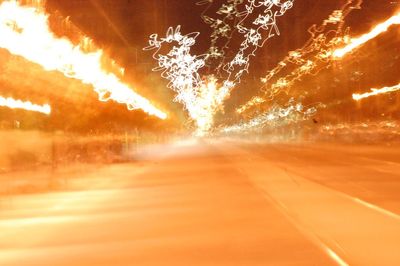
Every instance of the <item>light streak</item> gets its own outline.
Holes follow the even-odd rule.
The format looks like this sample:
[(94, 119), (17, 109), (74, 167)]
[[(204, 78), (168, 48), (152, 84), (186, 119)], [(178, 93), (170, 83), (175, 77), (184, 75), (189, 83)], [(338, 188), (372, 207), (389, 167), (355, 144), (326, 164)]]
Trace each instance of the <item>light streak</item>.
[(390, 18), (384, 22), (379, 24), (376, 26), (369, 32), (357, 38), (353, 38), (348, 45), (340, 49), (335, 50), (333, 54), (334, 57), (339, 58), (343, 57), (354, 50), (354, 49), (358, 48), (364, 44), (375, 38), (381, 34), (387, 31), (391, 26), (400, 24), (400, 13), (398, 13)]
[(214, 116), (217, 111), (220, 107), (221, 103), (221, 96), (220, 98), (221, 91), (218, 87), (216, 79), (211, 76), (201, 85), (197, 99), (195, 108), (191, 108), (191, 115), (196, 122), (197, 128), (196, 135), (201, 136), (205, 135), (209, 132), (213, 125), (214, 121)]
[(105, 70), (102, 65), (103, 51), (99, 49), (93, 52), (85, 52), (83, 45), (75, 45), (69, 40), (65, 38), (59, 38), (52, 33), (49, 26), (48, 16), (42, 9), (25, 6), (20, 5), (17, 1), (11, 0), (0, 3), (0, 48), (4, 48), (14, 55), (21, 56), (30, 61), (40, 65), (47, 71), (59, 71), (67, 77), (80, 80), (82, 83), (91, 85), (98, 94), (100, 101), (104, 101), (113, 100), (119, 103), (126, 104), (129, 110), (140, 109), (161, 119), (166, 119), (167, 115), (153, 105), (150, 101), (136, 93), (127, 85), (122, 82), (116, 75)]
[[(198, 73), (200, 69), (204, 67), (205, 63), (202, 56), (195, 56), (191, 55), (191, 47), (196, 43), (196, 39), (199, 34), (198, 32), (191, 33), (186, 35), (182, 35), (180, 25), (176, 28), (169, 27), (165, 37), (161, 38), (156, 34), (151, 34), (149, 42), (149, 46), (144, 48), (144, 50), (155, 50), (153, 58), (158, 61), (158, 67), (153, 69), (155, 71), (162, 71), (162, 77), (170, 81), (169, 85), (167, 86), (177, 92), (176, 101), (184, 104), (187, 109), (190, 108), (197, 95), (197, 90), (203, 83), (200, 74)], [(164, 44), (169, 44), (173, 46), (168, 53), (164, 54), (159, 53)]]
[(325, 62), (331, 60), (332, 50), (340, 44), (348, 42), (348, 34), (349, 28), (345, 28), (344, 25), (347, 16), (353, 11), (361, 8), (362, 0), (349, 0), (339, 9), (333, 11), (327, 19), (326, 19), (319, 25), (313, 24), (308, 30), (311, 36), (304, 46), (296, 50), (292, 51), (272, 70), (262, 79), (262, 83), (266, 83), (288, 66), (295, 65), (301, 70), (297, 71), (305, 73), (317, 64), (311, 64), (315, 61), (321, 61)]
[(302, 103), (295, 103), (293, 98), (284, 106), (280, 106), (276, 104), (266, 112), (253, 118), (249, 121), (240, 123), (235, 125), (222, 128), (221, 131), (223, 133), (237, 133), (249, 131), (253, 130), (257, 130), (268, 127), (272, 127), (272, 128), (302, 121), (306, 120), (315, 115), (317, 111), (317, 107), (311, 107), (305, 108)]
[[(260, 80), (265, 84), (271, 84), (262, 89), (264, 95), (254, 97), (245, 104), (236, 109), (237, 113), (241, 114), (247, 111), (253, 107), (261, 104), (267, 101), (267, 98), (272, 98), (283, 90), (287, 90), (306, 75), (310, 74), (315, 75), (322, 70), (327, 68), (332, 64), (333, 60), (332, 53), (339, 46), (346, 44), (350, 41), (348, 36), (349, 28), (344, 27), (345, 20), (352, 11), (361, 8), (362, 0), (349, 0), (341, 8), (332, 12), (330, 16), (319, 25), (313, 25), (308, 30), (311, 36), (307, 42), (300, 48), (294, 51), (290, 51), (284, 59), (278, 63), (276, 67), (269, 71), (267, 75)], [(288, 73), (280, 77), (276, 76), (286, 70)], [(294, 70), (288, 71), (288, 69), (292, 69), (294, 66)]]
[[(236, 30), (241, 36), (242, 41), (237, 53), (229, 63), (222, 65), (227, 75), (221, 82), (216, 81), (213, 74), (203, 78), (199, 71), (206, 66), (206, 61), (210, 58), (225, 58), (223, 52), (215, 50), (217, 40), (222, 36), (230, 39), (228, 32), (232, 33), (231, 29), (227, 30), (226, 25), (221, 27), (225, 21), (212, 19), (203, 14), (203, 19), (215, 29), (211, 44), (211, 51), (199, 56), (191, 55), (191, 47), (195, 45), (199, 32), (182, 35), (180, 31), (180, 26), (168, 29), (166, 36), (161, 38), (156, 34), (150, 35), (149, 46), (144, 50), (156, 50), (153, 56), (160, 66), (153, 70), (162, 72), (162, 76), (169, 81), (168, 87), (177, 93), (175, 101), (182, 103), (192, 119), (197, 122), (198, 131), (203, 132), (210, 129), (216, 112), (223, 107), (224, 100), (230, 95), (231, 91), (240, 80), (241, 76), (248, 71), (251, 56), (255, 56), (255, 52), (270, 38), (279, 34), (276, 23), (276, 19), (284, 14), (293, 7), (293, 0), (246, 0), (246, 11), (238, 12), (238, 6), (244, 2), (241, 0), (229, 0), (228, 5), (224, 4), (217, 13), (225, 16), (225, 20), (237, 18), (241, 20), (236, 24)], [(167, 53), (161, 55), (161, 50), (164, 44), (172, 44), (172, 49)], [(200, 4), (212, 4), (213, 0), (205, 0), (197, 3)], [(219, 73), (220, 64), (216, 70), (219, 78)], [(263, 32), (267, 32), (267, 36), (263, 36)], [(218, 83), (222, 84), (217, 88)]]
[(378, 95), (385, 94), (393, 92), (400, 91), (400, 84), (390, 87), (384, 87), (379, 89), (375, 88), (372, 88), (370, 92), (368, 92), (361, 94), (353, 94), (353, 96), (352, 96), (354, 100), (359, 101), (363, 99)]
[[(247, 73), (250, 65), (250, 59), (252, 56), (256, 56), (256, 51), (265, 44), (268, 39), (280, 34), (276, 22), (277, 22), (277, 18), (282, 16), (293, 7), (294, 0), (289, 0), (281, 2), (280, 0), (248, 0), (246, 6), (246, 10), (238, 14), (242, 19), (237, 25), (238, 33), (242, 35), (243, 40), (237, 53), (229, 63), (225, 64), (224, 69), (228, 74), (228, 76), (225, 80), (223, 86), (226, 92), (225, 99), (229, 96), (231, 91), (236, 84), (239, 83), (241, 78), (244, 73)], [(257, 13), (259, 15), (254, 19), (249, 19)], [(267, 36), (263, 36), (263, 32), (267, 32)]]
[(248, 105), (244, 105), (236, 109), (236, 112), (240, 114), (245, 112), (248, 109), (254, 106), (256, 106), (265, 102), (267, 101), (261, 97), (255, 96), (257, 97), (253, 97), (247, 104)]
[[(206, 59), (213, 58), (219, 58), (220, 62), (215, 70), (218, 76), (222, 76), (220, 72), (221, 67), (226, 73), (221, 87), (218, 101), (223, 104), (224, 100), (229, 97), (232, 90), (240, 81), (243, 74), (247, 73), (250, 65), (250, 58), (256, 55), (256, 51), (265, 44), (268, 39), (280, 34), (277, 24), (277, 18), (283, 16), (287, 11), (293, 7), (294, 0), (281, 1), (273, 0), (228, 0), (227, 4), (223, 4), (216, 14), (224, 15), (222, 18), (216, 19), (204, 15), (207, 10), (211, 7), (213, 0), (203, 0), (197, 4), (203, 4), (210, 3), (202, 16), (205, 22), (211, 25), (214, 30), (211, 36), (211, 46), (207, 54)], [(229, 60), (225, 57), (225, 52), (232, 37), (235, 30), (242, 40), (237, 53)], [(218, 40), (223, 37), (228, 40), (223, 44), (222, 48), (218, 47)], [(239, 6), (245, 3), (245, 10), (240, 12)], [(229, 61), (228, 63), (224, 63), (224, 61)], [(265, 31), (267, 33), (264, 37)]]
[(208, 4), (206, 8), (203, 12), (201, 16), (204, 22), (209, 25), (212, 29), (211, 37), (211, 43), (205, 57), (205, 60), (208, 66), (216, 65), (215, 71), (219, 72), (220, 69), (223, 65), (225, 58), (226, 50), (231, 40), (236, 29), (237, 24), (239, 21), (239, 6), (243, 4), (245, 0), (229, 0), (220, 7), (216, 13), (219, 17), (215, 18), (206, 15), (207, 11), (212, 7), (214, 0), (205, 0), (195, 3), (198, 5), (203, 5)]
[(318, 130), (320, 135), (325, 135), (336, 136), (344, 135), (348, 136), (350, 131), (351, 134), (359, 136), (364, 135), (377, 135), (386, 136), (389, 134), (397, 136), (400, 136), (400, 126), (399, 122), (393, 120), (373, 121), (361, 121), (349, 123), (348, 122), (340, 123), (335, 123), (322, 125)]
[(5, 107), (7, 107), (13, 109), (21, 109), (29, 111), (37, 112), (49, 115), (51, 114), (51, 109), (50, 105), (46, 104), (42, 105), (34, 104), (32, 102), (28, 101), (24, 101), (16, 99), (14, 99), (10, 97), (5, 98), (5, 97), (0, 96), (0, 106)]
[[(186, 35), (181, 35), (180, 26), (176, 28), (169, 28), (165, 37), (161, 38), (156, 34), (150, 35), (149, 46), (144, 50), (155, 50), (153, 57), (157, 60), (159, 65), (154, 71), (162, 71), (161, 76), (169, 81), (168, 87), (176, 92), (175, 100), (183, 105), (188, 112), (190, 117), (197, 124), (197, 135), (204, 135), (211, 127), (213, 123), (213, 118), (220, 104), (220, 97), (221, 91), (217, 86), (217, 81), (211, 76), (204, 80), (200, 77), (199, 70), (205, 66), (204, 56), (195, 56), (191, 55), (191, 47), (195, 44), (198, 33), (194, 32)], [(161, 48), (167, 44), (172, 45), (172, 49), (168, 53), (164, 54), (160, 53)]]

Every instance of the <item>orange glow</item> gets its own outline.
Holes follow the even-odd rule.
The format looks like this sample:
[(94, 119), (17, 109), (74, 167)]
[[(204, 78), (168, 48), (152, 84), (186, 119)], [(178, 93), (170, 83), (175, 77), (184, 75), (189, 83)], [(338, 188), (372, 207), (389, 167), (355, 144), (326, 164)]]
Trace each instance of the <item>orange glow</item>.
[[(316, 75), (321, 71), (329, 67), (334, 60), (333, 52), (339, 47), (347, 45), (350, 41), (348, 34), (350, 29), (344, 25), (348, 15), (354, 10), (361, 9), (362, 0), (347, 0), (347, 2), (339, 9), (332, 12), (328, 18), (318, 25), (314, 24), (307, 31), (312, 35), (301, 48), (289, 52), (287, 56), (272, 69), (268, 73), (265, 77), (261, 78), (261, 82), (265, 84), (262, 90), (264, 95), (254, 97), (236, 110), (237, 113), (242, 114), (256, 106), (260, 105), (269, 99), (273, 99), (277, 95), (282, 92), (288, 93), (290, 89), (296, 82), (301, 81), (304, 76), (309, 75)], [(277, 75), (283, 72), (287, 72), (282, 76)]]
[(199, 93), (197, 98), (195, 102), (188, 108), (190, 116), (195, 122), (197, 126), (196, 134), (201, 136), (206, 134), (212, 128), (214, 121), (214, 116), (218, 109), (221, 105), (224, 99), (225, 95), (225, 91), (218, 88), (217, 82), (215, 78), (209, 77), (199, 89)]
[(21, 6), (18, 2), (12, 0), (0, 3), (0, 48), (4, 48), (14, 55), (21, 56), (30, 61), (40, 65), (47, 71), (59, 71), (69, 78), (79, 79), (82, 83), (91, 85), (98, 94), (100, 101), (104, 101), (113, 100), (119, 103), (126, 104), (129, 110), (140, 109), (161, 119), (167, 119), (167, 114), (156, 108), (150, 101), (134, 92), (130, 87), (122, 82), (116, 75), (105, 70), (100, 62), (103, 55), (103, 51), (87, 52), (79, 45), (74, 45), (69, 39), (56, 37), (49, 28), (48, 17), (41, 9), (30, 7)]
[[(377, 25), (369, 32), (357, 38), (350, 39), (346, 36), (333, 38), (328, 44), (328, 49), (322, 49), (322, 47), (316, 45), (312, 48), (318, 47), (320, 49), (319, 53), (315, 56), (316, 61), (327, 62), (332, 58), (341, 58), (374, 38), (387, 31), (390, 26), (400, 24), (400, 14), (396, 14), (384, 22)], [(266, 83), (290, 62), (295, 62), (300, 66), (288, 75), (279, 79), (269, 88), (272, 95), (276, 94), (283, 89), (291, 87), (295, 81), (300, 80), (305, 75), (312, 73), (316, 68), (318, 64), (310, 60), (304, 60), (301, 55), (305, 51), (309, 52), (308, 49), (303, 48), (299, 50), (290, 52), (288, 57), (286, 58), (262, 80), (265, 84)], [(250, 101), (236, 110), (239, 113), (243, 113), (252, 107), (260, 104), (266, 101), (260, 101), (261, 97), (253, 97)], [(334, 50), (331, 48), (343, 43), (348, 45), (342, 48)], [(372, 93), (367, 93), (368, 97), (372, 95), (381, 94), (378, 92), (370, 92)], [(352, 96), (355, 100), (359, 100), (358, 97), (364, 96), (356, 94)], [(385, 91), (384, 88), (382, 93)]]
[(353, 38), (348, 45), (343, 48), (335, 50), (332, 56), (339, 58), (343, 57), (347, 54), (369, 41), (375, 38), (381, 34), (387, 31), (389, 27), (400, 24), (400, 14), (398, 13), (390, 18), (384, 22), (376, 26), (369, 32), (357, 38)]
[(51, 109), (50, 105), (46, 104), (44, 105), (40, 105), (34, 104), (29, 101), (27, 101), (17, 100), (10, 97), (6, 98), (0, 96), (0, 106), (7, 107), (13, 109), (21, 109), (29, 111), (37, 112), (42, 113), (48, 115), (50, 115), (51, 111)]
[(248, 110), (250, 108), (257, 105), (264, 103), (266, 100), (258, 96), (256, 96), (254, 97), (244, 105), (243, 105), (235, 110), (239, 114), (241, 114)]
[(375, 96), (392, 92), (399, 91), (400, 89), (400, 84), (390, 87), (385, 87), (380, 89), (372, 88), (371, 91), (363, 94), (353, 94), (353, 99), (357, 101), (359, 101), (363, 99), (368, 98), (372, 96)]

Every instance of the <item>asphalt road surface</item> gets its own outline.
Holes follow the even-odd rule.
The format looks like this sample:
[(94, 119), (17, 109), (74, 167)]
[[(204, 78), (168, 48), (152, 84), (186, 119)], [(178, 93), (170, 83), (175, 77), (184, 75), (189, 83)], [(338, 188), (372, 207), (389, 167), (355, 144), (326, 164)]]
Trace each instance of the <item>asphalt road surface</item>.
[[(285, 144), (239, 143), (235, 141), (194, 141), (161, 146), (155, 146), (142, 151), (138, 162), (90, 167), (78, 172), (66, 172), (40, 177), (41, 173), (21, 173), (11, 180), (9, 175), (0, 176), (0, 185), (7, 188), (0, 197), (0, 266), (129, 265), (350, 265), (400, 265), (400, 149), (396, 146), (373, 146), (326, 144)], [(16, 181), (29, 179), (33, 186), (45, 179), (53, 189), (20, 193), (12, 189)]]

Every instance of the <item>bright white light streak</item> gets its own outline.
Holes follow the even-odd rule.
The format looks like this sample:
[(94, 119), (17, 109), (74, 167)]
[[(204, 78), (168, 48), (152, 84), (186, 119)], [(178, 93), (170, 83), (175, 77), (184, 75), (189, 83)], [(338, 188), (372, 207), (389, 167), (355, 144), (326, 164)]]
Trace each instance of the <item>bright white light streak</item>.
[(24, 6), (20, 5), (17, 1), (11, 0), (0, 3), (0, 48), (4, 48), (14, 55), (21, 56), (30, 61), (40, 65), (47, 71), (59, 71), (69, 78), (79, 79), (82, 83), (91, 85), (98, 94), (100, 101), (104, 101), (113, 100), (117, 102), (126, 104), (129, 110), (140, 109), (161, 119), (166, 119), (168, 115), (152, 105), (150, 101), (134, 92), (130, 87), (122, 82), (116, 75), (105, 70), (102, 65), (101, 61), (103, 54), (102, 49), (95, 52), (85, 52), (81, 46), (75, 45), (69, 40), (65, 38), (59, 38), (53, 34), (49, 26), (48, 16), (42, 9)]
[(216, 19), (205, 14), (212, 7), (214, 0), (203, 0), (195, 4), (199, 5), (203, 5), (208, 4), (201, 16), (205, 23), (209, 25), (212, 29), (212, 32), (210, 36), (211, 44), (205, 57), (206, 62), (210, 64), (211, 59), (218, 59), (217, 72), (222, 65), (225, 60), (225, 53), (231, 40), (237, 24), (239, 21), (239, 6), (243, 4), (245, 0), (229, 0), (220, 7), (216, 13), (218, 15)]
[(400, 13), (398, 13), (390, 18), (384, 22), (379, 24), (376, 26), (369, 32), (357, 38), (353, 38), (348, 45), (342, 48), (335, 51), (334, 50), (333, 56), (339, 58), (344, 57), (344, 56), (360, 46), (375, 38), (381, 34), (387, 31), (391, 26), (400, 24)]
[[(292, 8), (294, 4), (294, 0), (288, 0), (284, 1), (276, 0), (247, 0), (246, 10), (238, 14), (242, 19), (236, 26), (238, 33), (243, 36), (243, 40), (238, 51), (231, 61), (224, 66), (224, 70), (229, 74), (223, 84), (223, 90), (226, 92), (222, 99), (228, 98), (232, 90), (238, 82), (239, 83), (244, 73), (247, 73), (250, 65), (250, 57), (256, 56), (256, 51), (265, 44), (265, 42), (276, 35), (280, 34), (276, 23), (278, 17), (284, 16), (286, 12)], [(257, 12), (258, 16), (254, 19), (249, 19)], [(268, 32), (266, 36), (262, 36), (264, 32)]]
[(305, 108), (302, 103), (295, 103), (293, 98), (284, 106), (275, 105), (266, 112), (253, 118), (249, 121), (240, 123), (235, 125), (222, 128), (221, 133), (235, 133), (244, 132), (252, 130), (256, 130), (261, 129), (265, 127), (271, 127), (271, 128), (306, 120), (315, 115), (318, 108), (314, 107)]
[[(169, 27), (165, 37), (160, 38), (157, 34), (150, 35), (149, 46), (143, 50), (155, 50), (153, 57), (158, 63), (159, 67), (155, 68), (154, 71), (162, 71), (162, 77), (169, 81), (168, 87), (176, 92), (175, 100), (183, 105), (188, 112), (191, 119), (195, 121), (197, 128), (197, 134), (203, 135), (212, 127), (214, 115), (219, 105), (219, 98), (220, 91), (217, 87), (216, 80), (212, 78), (202, 79), (198, 71), (205, 66), (204, 56), (197, 56), (191, 55), (191, 47), (195, 44), (198, 33), (196, 32), (185, 35), (181, 35), (180, 26), (176, 28)], [(165, 55), (160, 53), (161, 48), (168, 44), (173, 46)]]
[(46, 104), (42, 105), (34, 104), (32, 102), (28, 101), (24, 101), (16, 99), (14, 99), (10, 97), (7, 98), (0, 96), (0, 106), (5, 107), (7, 107), (13, 109), (21, 109), (29, 111), (37, 112), (49, 115), (51, 114), (51, 109), (50, 105)]
[[(199, 34), (197, 31), (183, 36), (178, 25), (175, 29), (171, 27), (168, 30), (165, 37), (159, 38), (158, 34), (151, 34), (149, 42), (149, 46), (144, 48), (144, 50), (155, 50), (153, 56), (155, 60), (157, 60), (159, 67), (152, 70), (157, 71), (162, 71), (162, 77), (170, 81), (168, 87), (177, 92), (176, 101), (184, 104), (186, 108), (190, 107), (193, 101), (196, 97), (196, 88), (199, 88), (203, 83), (200, 74), (198, 73), (201, 68), (205, 66), (205, 63), (201, 56), (195, 56), (191, 55), (191, 47), (196, 43), (196, 39)], [(159, 53), (164, 44), (169, 44), (173, 45), (172, 49), (166, 54)]]
[[(191, 48), (196, 42), (198, 32), (182, 35), (180, 31), (180, 26), (168, 29), (166, 36), (161, 38), (156, 34), (150, 35), (149, 46), (144, 50), (155, 50), (153, 57), (158, 61), (159, 67), (154, 69), (162, 71), (162, 76), (171, 82), (167, 85), (177, 93), (175, 100), (183, 104), (191, 117), (196, 122), (200, 132), (210, 130), (214, 115), (218, 109), (222, 109), (223, 102), (229, 96), (231, 91), (240, 80), (241, 76), (248, 71), (250, 57), (255, 55), (256, 50), (264, 44), (266, 40), (279, 33), (276, 23), (276, 18), (282, 16), (293, 7), (293, 0), (282, 1), (278, 0), (229, 0), (227, 5), (223, 5), (217, 13), (222, 15), (226, 15), (225, 19), (234, 19), (235, 15), (240, 21), (236, 26), (237, 31), (242, 36), (243, 40), (236, 54), (230, 62), (224, 65), (223, 69), (228, 73), (217, 88), (218, 83), (212, 74), (203, 79), (199, 72), (206, 64), (206, 60), (211, 57), (223, 57), (222, 51), (215, 51), (216, 45), (215, 41), (222, 36), (226, 37), (229, 43), (231, 29), (227, 28), (223, 21), (212, 19), (203, 15), (204, 19), (213, 26), (215, 38), (210, 49), (218, 54), (208, 53), (198, 56), (191, 54)], [(160, 52), (164, 44), (172, 44), (172, 49), (165, 53)], [(237, 7), (246, 1), (245, 11), (239, 13)], [(213, 0), (203, 0), (197, 4), (212, 4)], [(266, 30), (267, 36), (262, 35)]]
[[(280, 34), (276, 22), (278, 17), (283, 16), (287, 11), (293, 7), (294, 0), (290, 0), (282, 2), (275, 0), (265, 0), (261, 1), (249, 0), (246, 6), (246, 11), (239, 15), (243, 17), (237, 26), (238, 32), (242, 35), (244, 39), (240, 46), (238, 53), (234, 56), (233, 60), (225, 66), (226, 71), (231, 75), (234, 70), (235, 66), (239, 66), (238, 72), (235, 76), (235, 80), (239, 79), (243, 72), (248, 70), (250, 57), (255, 55), (256, 50), (260, 47), (262, 47), (267, 40), (272, 37)], [(256, 11), (260, 11), (258, 17), (250, 21), (251, 27), (245, 25), (250, 22), (247, 21)], [(265, 37), (262, 36), (263, 31), (268, 31), (268, 35)], [(273, 8), (278, 8), (278, 11), (274, 11)]]
[[(265, 84), (261, 90), (265, 96), (258, 96), (254, 97), (244, 105), (236, 109), (237, 113), (242, 114), (250, 109), (263, 103), (270, 99), (274, 98), (277, 94), (283, 91), (288, 91), (296, 82), (301, 80), (304, 75), (316, 75), (321, 71), (329, 67), (333, 61), (333, 51), (340, 47), (348, 44), (349, 40), (348, 35), (350, 28), (344, 26), (347, 17), (352, 11), (361, 9), (362, 0), (347, 0), (347, 2), (339, 9), (333, 11), (328, 18), (324, 20), (319, 24), (314, 24), (308, 28), (308, 33), (310, 33), (310, 37), (303, 46), (295, 50), (290, 51), (286, 57), (281, 61), (271, 70), (267, 74), (261, 81)], [(282, 72), (287, 72), (282, 76), (277, 76)]]
[(390, 87), (388, 87), (380, 88), (381, 89), (372, 88), (370, 92), (368, 92), (361, 94), (353, 94), (353, 96), (352, 96), (354, 100), (359, 101), (363, 99), (368, 98), (372, 96), (376, 96), (379, 95), (393, 92), (400, 91), (400, 84)]

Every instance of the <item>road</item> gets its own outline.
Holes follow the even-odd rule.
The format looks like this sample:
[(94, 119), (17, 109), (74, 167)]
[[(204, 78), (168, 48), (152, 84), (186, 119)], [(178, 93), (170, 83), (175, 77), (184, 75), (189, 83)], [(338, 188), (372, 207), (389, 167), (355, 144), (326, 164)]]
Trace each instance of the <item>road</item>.
[[(373, 146), (305, 143), (291, 144), (244, 143), (232, 140), (216, 141), (203, 140), (152, 147), (141, 152), (138, 162), (100, 166), (73, 174), (65, 173), (50, 177), (53, 190), (24, 193), (17, 193), (11, 189), (0, 197), (0, 265), (9, 266), (38, 265), (42, 266), (67, 265), (282, 265), (400, 265), (400, 149), (396, 146)], [(4, 175), (0, 180), (4, 185), (7, 179)]]

